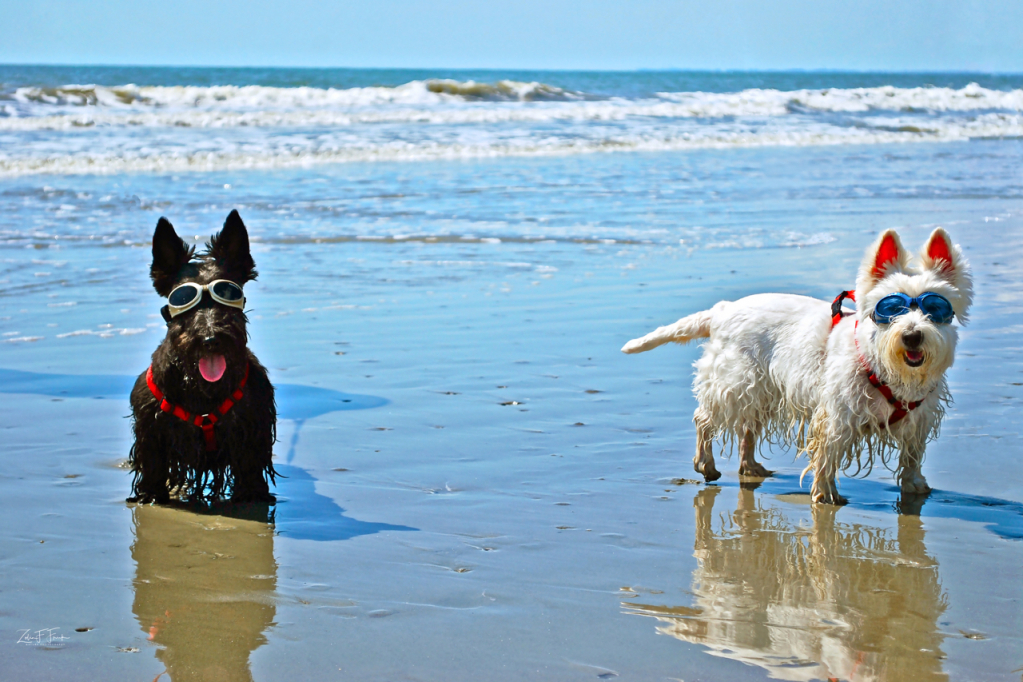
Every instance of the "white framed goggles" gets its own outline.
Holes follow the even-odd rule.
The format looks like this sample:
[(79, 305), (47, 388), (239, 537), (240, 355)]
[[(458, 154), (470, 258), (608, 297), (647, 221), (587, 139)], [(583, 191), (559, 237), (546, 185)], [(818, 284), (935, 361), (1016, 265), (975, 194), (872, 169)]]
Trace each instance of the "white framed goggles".
[(213, 281), (205, 285), (192, 282), (184, 283), (174, 288), (168, 296), (167, 315), (172, 318), (184, 313), (198, 305), (202, 301), (204, 291), (209, 293), (212, 299), (219, 304), (244, 309), (245, 301), (242, 287), (231, 281), (222, 279)]

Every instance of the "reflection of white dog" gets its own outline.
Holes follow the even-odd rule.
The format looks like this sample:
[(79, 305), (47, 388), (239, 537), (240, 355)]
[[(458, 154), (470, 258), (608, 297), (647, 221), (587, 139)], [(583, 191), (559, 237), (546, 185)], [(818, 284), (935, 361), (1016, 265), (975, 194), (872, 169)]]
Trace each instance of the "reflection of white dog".
[(708, 485), (695, 496), (695, 567), (690, 588), (692, 606), (636, 602), (639, 593), (622, 603), (627, 613), (655, 617), (660, 623), (657, 632), (706, 647), (709, 654), (763, 668), (771, 679), (799, 682), (834, 679), (862, 682), (948, 682), (941, 649), (947, 628), (939, 625), (950, 603), (941, 583), (939, 564), (927, 551), (924, 527), (919, 516), (899, 514), (896, 530), (837, 522), (837, 508), (818, 504), (812, 509), (813, 525), (801, 523), (793, 507), (740, 488), (737, 507), (723, 510), (715, 498), (727, 496), (721, 488)]
[(920, 470), (926, 443), (936, 436), (949, 398), (944, 375), (953, 362), (957, 336), (952, 317), (964, 323), (972, 297), (971, 271), (959, 248), (940, 227), (931, 234), (917, 264), (912, 264), (895, 230), (886, 230), (868, 251), (858, 274), (855, 292), (847, 292), (857, 303), (857, 313), (843, 318), (839, 311), (842, 295), (833, 304), (799, 295), (763, 294), (715, 305), (627, 343), (622, 350), (627, 353), (643, 352), (668, 342), (685, 343), (696, 338), (710, 338), (695, 366), (697, 449), (694, 466), (708, 480), (718, 479), (712, 452), (712, 441), (740, 442), (740, 474), (763, 476), (771, 474), (753, 458), (758, 441), (795, 443), (808, 454), (813, 475), (812, 496), (815, 502), (842, 504), (835, 480), (839, 469), (870, 467), (876, 455), (887, 465), (896, 451), (900, 453), (896, 469), (903, 492), (925, 493), (930, 490)]

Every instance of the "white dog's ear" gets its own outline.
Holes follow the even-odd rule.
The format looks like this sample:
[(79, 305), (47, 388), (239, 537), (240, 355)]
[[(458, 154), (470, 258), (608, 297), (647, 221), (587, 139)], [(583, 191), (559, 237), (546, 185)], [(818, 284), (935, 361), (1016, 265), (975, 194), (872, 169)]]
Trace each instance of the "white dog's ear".
[(939, 227), (933, 231), (922, 250), (920, 258), (924, 269), (932, 271), (958, 289), (961, 301), (952, 301), (959, 321), (965, 324), (967, 311), (972, 301), (972, 279), (969, 265), (962, 253), (961, 248), (953, 243), (944, 229)]
[(962, 258), (961, 249), (954, 245), (945, 230), (939, 227), (932, 232), (921, 252), (921, 260), (924, 268), (935, 271), (955, 286), (955, 272), (960, 269)]
[(857, 280), (857, 292), (865, 292), (872, 288), (879, 281), (893, 272), (902, 272), (908, 267), (909, 255), (903, 247), (896, 230), (890, 229), (882, 233), (873, 245), (867, 249), (865, 257), (861, 265)]
[(882, 233), (874, 243), (867, 250), (859, 270), (856, 283), (856, 294), (857, 308), (862, 320), (866, 320), (867, 308), (863, 306), (867, 301), (869, 294), (879, 282), (891, 273), (905, 271), (909, 265), (909, 255), (903, 247), (900, 238), (894, 229), (888, 229)]

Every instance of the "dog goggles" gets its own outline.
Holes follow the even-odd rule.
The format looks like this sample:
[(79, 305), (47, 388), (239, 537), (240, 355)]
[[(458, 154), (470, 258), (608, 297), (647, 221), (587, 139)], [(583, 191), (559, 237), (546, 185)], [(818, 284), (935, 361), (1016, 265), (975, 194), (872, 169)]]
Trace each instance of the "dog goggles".
[(172, 318), (184, 313), (198, 305), (202, 299), (204, 291), (208, 291), (214, 301), (223, 305), (244, 309), (245, 301), (242, 289), (239, 285), (228, 280), (215, 280), (206, 285), (202, 285), (192, 282), (184, 283), (174, 288), (169, 295), (167, 308), (170, 317)]
[(907, 313), (915, 306), (933, 322), (941, 324), (947, 324), (953, 320), (954, 312), (952, 305), (944, 296), (931, 292), (926, 292), (917, 297), (911, 297), (903, 293), (895, 293), (884, 297), (876, 304), (872, 316), (873, 321), (878, 324), (889, 324), (892, 319)]

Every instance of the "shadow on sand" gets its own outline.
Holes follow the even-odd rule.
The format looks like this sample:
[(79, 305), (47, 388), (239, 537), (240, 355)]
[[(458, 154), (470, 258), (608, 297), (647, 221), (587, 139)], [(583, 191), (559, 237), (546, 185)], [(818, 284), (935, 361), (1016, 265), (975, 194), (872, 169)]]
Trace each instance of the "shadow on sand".
[(385, 531), (416, 531), (419, 529), (406, 526), (362, 521), (344, 516), (344, 509), (340, 507), (330, 498), (317, 493), (314, 486), (316, 479), (303, 469), (288, 465), (277, 465), (276, 469), (283, 477), (278, 479), (278, 502), (275, 522), (276, 534), (290, 539), (324, 541), (344, 540)]
[[(984, 525), (987, 530), (1005, 539), (1023, 539), (1023, 504), (1007, 500), (964, 494), (942, 490), (933, 490), (929, 495), (903, 495), (898, 486), (875, 480), (843, 478), (841, 482), (841, 491), (849, 496), (848, 508), (856, 508), (882, 512), (894, 511), (901, 515), (956, 519)], [(741, 487), (770, 495), (784, 495), (795, 499), (802, 495), (809, 505), (809, 496), (806, 488), (801, 488), (798, 475), (778, 474), (754, 483), (745, 482), (717, 481), (721, 488)]]

